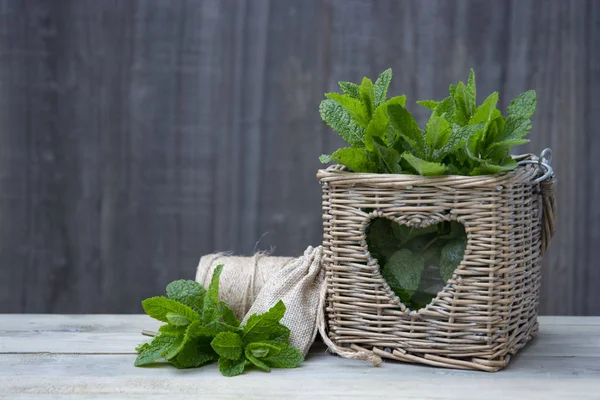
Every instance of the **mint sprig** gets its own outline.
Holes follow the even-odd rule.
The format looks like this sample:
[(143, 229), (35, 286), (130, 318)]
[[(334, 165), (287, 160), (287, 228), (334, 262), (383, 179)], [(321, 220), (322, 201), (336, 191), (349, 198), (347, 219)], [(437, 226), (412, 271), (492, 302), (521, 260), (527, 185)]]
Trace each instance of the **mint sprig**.
[(450, 95), (441, 101), (423, 100), (416, 102), (432, 111), (424, 130), (420, 129), (410, 112), (405, 107), (406, 99), (403, 95), (386, 100), (393, 72), (389, 69), (381, 74), (375, 83), (365, 77), (360, 85), (349, 82), (338, 82), (343, 93), (328, 93), (320, 106), (321, 118), (343, 138), (350, 146), (338, 150), (330, 155), (321, 155), (320, 160), (324, 163), (334, 162), (346, 166), (355, 172), (388, 173), (407, 173), (427, 176), (448, 174), (471, 175), (493, 174), (516, 168), (517, 164), (509, 154), (511, 147), (529, 142), (525, 137), (531, 129), (531, 118), (536, 108), (536, 96), (533, 90), (525, 92), (512, 101), (508, 107), (506, 117), (497, 109), (498, 93), (494, 92), (477, 106), (475, 75), (472, 69), (466, 84), (462, 81), (449, 87)]
[(159, 328), (159, 332), (150, 342), (144, 343), (136, 348), (139, 354), (135, 362), (135, 366), (144, 366), (163, 358), (178, 368), (189, 368), (198, 367), (218, 360), (219, 369), (224, 376), (233, 376), (241, 374), (247, 366), (253, 365), (268, 372), (272, 368), (293, 368), (303, 362), (302, 352), (288, 344), (290, 330), (280, 322), (286, 311), (285, 305), (280, 301), (264, 314), (252, 315), (244, 326), (240, 327), (240, 322), (225, 302), (218, 300), (219, 278), (224, 265), (218, 265), (213, 274), (211, 282), (207, 291), (195, 281), (181, 280), (171, 282), (167, 287), (167, 297), (159, 296), (143, 300), (142, 305), (147, 314), (160, 321), (168, 323)]

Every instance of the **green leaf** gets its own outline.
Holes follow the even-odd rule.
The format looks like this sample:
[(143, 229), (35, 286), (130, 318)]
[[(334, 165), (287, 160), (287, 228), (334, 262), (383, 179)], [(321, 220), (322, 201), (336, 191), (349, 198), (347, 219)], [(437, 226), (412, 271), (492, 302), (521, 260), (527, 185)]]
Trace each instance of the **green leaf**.
[(361, 100), (354, 99), (354, 98), (337, 93), (328, 93), (325, 95), (328, 99), (332, 100), (342, 106), (355, 123), (362, 128), (366, 128), (370, 119), (370, 115), (368, 111), (363, 103), (365, 99), (362, 99), (362, 88), (361, 90)]
[(456, 108), (455, 119), (459, 124), (463, 125), (467, 123), (471, 118), (475, 110), (475, 93), (472, 93), (471, 89), (467, 86), (466, 87), (461, 80), (455, 88), (453, 96), (452, 95)]
[(436, 225), (432, 225), (425, 227), (421, 228), (409, 227), (409, 226), (397, 223), (393, 223), (391, 225), (394, 237), (403, 244), (407, 242), (416, 237), (429, 234), (436, 233), (438, 229)]
[(175, 340), (171, 345), (162, 355), (166, 360), (170, 360), (176, 356), (183, 349), (186, 342), (187, 342), (188, 336), (186, 335), (184, 336), (179, 336), (175, 338)]
[(534, 90), (530, 90), (523, 93), (513, 100), (510, 103), (507, 109), (509, 117), (516, 119), (525, 118), (531, 118), (535, 111), (537, 102), (536, 97), (536, 93)]
[(219, 279), (222, 272), (223, 267), (222, 263), (214, 269), (211, 281), (208, 288), (205, 298), (203, 308), (202, 322), (205, 324), (215, 321), (219, 321), (221, 315), (218, 308), (219, 300)]
[(368, 151), (373, 151), (373, 146), (372, 142), (373, 138), (378, 137), (383, 141), (387, 141), (387, 135), (389, 124), (389, 120), (387, 114), (387, 104), (382, 104), (376, 109), (370, 122), (366, 129), (365, 134), (365, 144)]
[(290, 334), (290, 330), (286, 326), (279, 323), (274, 327), (271, 330), (268, 336), (269, 341), (270, 340), (287, 343), (289, 339)]
[(174, 313), (183, 316), (192, 322), (200, 319), (199, 314), (189, 307), (174, 300), (168, 299), (163, 296), (155, 296), (142, 301), (142, 305), (145, 312), (151, 317), (163, 322), (169, 322), (167, 316), (168, 313)]
[(265, 358), (263, 359), (264, 363), (274, 368), (295, 368), (305, 360), (301, 352), (296, 348), (292, 346), (286, 345), (283, 346), (278, 354), (270, 354)]
[(281, 300), (273, 306), (270, 310), (265, 313), (252, 315), (247, 321), (243, 328), (242, 341), (246, 344), (259, 341), (268, 340), (274, 329), (279, 325), (279, 321), (283, 318), (286, 310), (284, 303)]
[(229, 307), (225, 302), (221, 301), (219, 303), (219, 310), (225, 324), (235, 327), (239, 327), (240, 323), (240, 322), (234, 312)]
[(220, 357), (225, 358), (232, 360), (237, 360), (241, 356), (243, 348), (242, 338), (237, 334), (229, 332), (221, 332), (212, 340), (211, 345), (213, 349)]
[(428, 121), (426, 125), (425, 134), (426, 132), (426, 142), (431, 154), (430, 157), (433, 155), (433, 151), (442, 147), (449, 140), (452, 131), (450, 123), (444, 119), (438, 116), (432, 115)]
[(390, 83), (392, 79), (392, 69), (390, 68), (382, 72), (377, 79), (374, 85), (374, 91), (375, 107), (376, 107), (385, 102), (387, 97), (387, 93)]
[(401, 172), (402, 170), (400, 166), (401, 155), (393, 148), (386, 146), (383, 141), (379, 138), (375, 138), (367, 137), (367, 148), (372, 150), (376, 155), (381, 162), (382, 166), (382, 171), (386, 173), (396, 174)]
[(402, 154), (402, 159), (406, 161), (416, 172), (418, 174), (424, 176), (431, 176), (442, 175), (446, 172), (447, 168), (445, 165), (439, 163), (427, 161), (417, 157), (409, 153), (406, 152)]
[(184, 316), (180, 314), (176, 313), (169, 312), (166, 316), (169, 323), (170, 324), (178, 326), (186, 326), (188, 325), (192, 322), (189, 320)]
[(188, 306), (198, 313), (202, 313), (204, 298), (206, 291), (199, 283), (191, 280), (177, 280), (168, 284), (166, 290), (168, 298), (179, 302)]
[(515, 169), (518, 165), (515, 160), (511, 158), (511, 159), (501, 165), (493, 164), (483, 161), (479, 166), (475, 168), (471, 171), (471, 175), (482, 175), (495, 174)]
[(487, 123), (491, 120), (497, 105), (498, 99), (498, 92), (492, 92), (486, 99), (476, 110), (474, 114), (468, 122), (472, 125), (482, 123)]
[[(401, 249), (392, 255), (390, 259), (384, 267), (387, 275), (393, 277), (393, 281), (402, 289), (412, 291), (416, 291), (419, 285), (422, 272), (424, 268), (424, 262), (421, 256), (413, 254), (409, 249)], [(388, 282), (392, 288), (392, 283)]]
[(437, 108), (440, 103), (440, 102), (432, 100), (419, 100), (421, 101), (417, 101), (416, 103), (433, 111)]
[[(374, 90), (372, 81), (368, 78), (364, 77), (360, 86), (360, 97), (367, 114), (369, 121), (374, 112), (375, 108)], [(367, 121), (366, 121), (368, 126), (368, 119)]]
[(424, 156), (425, 142), (423, 135), (414, 118), (404, 107), (399, 104), (392, 104), (387, 107), (390, 121), (394, 126), (398, 134), (411, 148), (414, 154), (420, 155)]
[(224, 376), (229, 377), (240, 375), (244, 371), (246, 360), (243, 356), (236, 360), (231, 360), (224, 358), (219, 358), (218, 362), (220, 371)]
[(247, 348), (246, 347), (245, 354), (246, 358), (253, 364), (261, 369), (266, 370), (264, 371), (270, 372), (270, 368), (268, 365), (258, 358), (254, 356), (249, 352)]
[(368, 227), (367, 242), (369, 251), (372, 257), (377, 259), (379, 265), (383, 266), (395, 251), (399, 249), (399, 243), (394, 237), (394, 232), (392, 227), (398, 224), (393, 224), (390, 220), (383, 218), (377, 218), (372, 220)]
[(135, 361), (135, 366), (139, 366), (146, 365), (152, 363), (163, 356), (171, 347), (175, 343), (177, 339), (175, 337), (164, 335), (158, 335), (152, 339), (152, 341), (145, 343), (138, 347), (139, 354)]
[(451, 240), (442, 248), (440, 262), (440, 272), (443, 282), (447, 282), (452, 276), (455, 270), (462, 261), (464, 256), (464, 252), (466, 247), (466, 242), (464, 237)]
[(342, 90), (344, 94), (353, 98), (360, 100), (360, 86), (354, 83), (350, 82), (345, 82), (341, 81), (343, 82), (338, 82), (338, 84)]
[(319, 160), (324, 163), (334, 162), (346, 166), (355, 172), (376, 172), (377, 168), (376, 164), (370, 160), (368, 154), (364, 148), (347, 147), (339, 149), (331, 155), (322, 155)]
[(476, 106), (476, 86), (474, 69), (472, 67), (470, 70), (467, 86), (467, 91), (472, 94), (472, 102), (473, 106)]
[(456, 124), (452, 124), (452, 132), (448, 140), (441, 148), (434, 150), (432, 158), (435, 162), (440, 161), (448, 154), (456, 151), (465, 145), (471, 136), (476, 132), (485, 129), (485, 123), (463, 126)]
[(186, 326), (178, 326), (169, 324), (165, 324), (167, 325), (164, 325), (159, 328), (159, 332), (169, 336), (175, 336), (184, 335), (186, 332)]
[(210, 345), (210, 342), (200, 339), (196, 339), (192, 339), (186, 342), (182, 350), (173, 358), (169, 361), (175, 366), (180, 369), (185, 368), (194, 368), (218, 359), (218, 355), (214, 351)]
[(528, 134), (532, 127), (531, 120), (527, 119), (516, 119), (512, 117), (507, 117), (506, 122), (503, 134), (497, 139), (500, 141), (505, 141), (509, 140), (520, 139), (524, 137)]
[(333, 129), (349, 144), (356, 147), (364, 147), (364, 140), (365, 130), (356, 124), (347, 111), (339, 104), (332, 100), (323, 100), (320, 104), (319, 110), (322, 120)]
[[(260, 359), (264, 358), (268, 356), (275, 356), (279, 354), (284, 344), (280, 342), (273, 342), (269, 343), (265, 342), (254, 342), (247, 345), (245, 351), (250, 353), (254, 357)], [(284, 345), (287, 347), (287, 344)]]

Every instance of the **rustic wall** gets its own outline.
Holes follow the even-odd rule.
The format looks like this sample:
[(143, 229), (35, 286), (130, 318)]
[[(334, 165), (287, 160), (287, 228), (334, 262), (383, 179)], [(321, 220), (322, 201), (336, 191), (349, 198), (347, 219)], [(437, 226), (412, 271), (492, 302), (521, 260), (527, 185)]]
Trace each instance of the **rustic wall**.
[[(559, 183), (559, 232), (545, 261), (542, 311), (553, 314), (600, 314), (600, 178), (600, 138), (596, 129), (600, 106), (600, 2), (591, 0), (481, 1), (219, 0), (194, 1), (0, 0), (0, 312), (140, 312), (139, 300), (161, 292), (169, 280), (191, 276), (200, 254), (222, 250), (248, 254), (257, 249), (275, 249), (275, 254), (292, 255), (321, 240), (320, 188), (315, 178), (319, 155), (342, 144), (320, 121), (317, 108), (324, 92), (334, 90), (337, 80), (358, 80), (364, 75), (374, 76), (389, 66), (394, 68), (393, 93), (406, 93), (411, 100), (443, 97), (450, 82), (466, 78), (470, 66), (476, 68), (480, 95), (499, 89), (502, 103), (529, 88), (537, 89), (539, 100), (531, 143), (523, 151), (553, 147)], [(412, 108), (423, 120), (424, 109)]]

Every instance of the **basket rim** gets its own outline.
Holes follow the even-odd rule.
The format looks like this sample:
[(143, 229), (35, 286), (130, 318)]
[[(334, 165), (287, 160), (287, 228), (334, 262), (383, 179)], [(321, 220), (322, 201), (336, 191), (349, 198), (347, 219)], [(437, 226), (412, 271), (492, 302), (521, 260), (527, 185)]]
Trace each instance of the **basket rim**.
[(323, 169), (319, 169), (316, 175), (319, 180), (323, 183), (331, 182), (342, 183), (346, 181), (350, 184), (360, 183), (379, 184), (410, 184), (417, 185), (422, 184), (427, 186), (434, 185), (464, 184), (473, 185), (482, 185), (497, 184), (509, 182), (515, 182), (536, 184), (535, 179), (539, 176), (540, 168), (531, 164), (519, 165), (515, 169), (491, 175), (477, 175), (473, 176), (463, 175), (449, 175), (425, 176), (410, 174), (395, 174), (375, 173), (353, 172), (348, 170), (345, 166), (339, 164), (335, 164)]

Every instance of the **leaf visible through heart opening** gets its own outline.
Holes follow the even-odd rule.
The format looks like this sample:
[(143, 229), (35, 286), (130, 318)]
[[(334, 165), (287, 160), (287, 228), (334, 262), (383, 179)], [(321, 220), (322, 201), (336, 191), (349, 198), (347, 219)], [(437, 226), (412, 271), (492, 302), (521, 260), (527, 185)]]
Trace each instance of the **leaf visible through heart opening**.
[(421, 228), (414, 228), (396, 223), (386, 218), (375, 218), (367, 228), (367, 244), (372, 257), (377, 259), (383, 277), (404, 305), (413, 311), (424, 307), (432, 301), (443, 288), (451, 277), (463, 258), (467, 240), (466, 233), (463, 225), (457, 222), (445, 222)]

